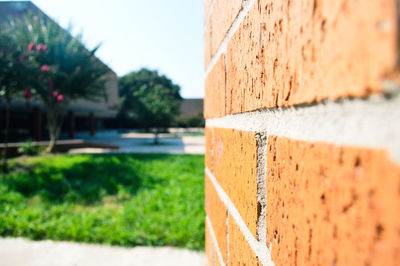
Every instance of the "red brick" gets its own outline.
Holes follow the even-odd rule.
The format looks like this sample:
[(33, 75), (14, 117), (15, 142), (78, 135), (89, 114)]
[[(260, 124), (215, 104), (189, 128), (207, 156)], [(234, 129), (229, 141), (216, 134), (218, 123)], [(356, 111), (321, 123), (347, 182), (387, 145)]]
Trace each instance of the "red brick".
[(209, 19), (210, 15), (210, 10), (213, 0), (204, 0), (204, 24), (208, 23), (206, 21)]
[(240, 229), (232, 217), (229, 217), (229, 265), (261, 265), (258, 259), (240, 230)]
[(393, 70), (396, 59), (396, 4), (394, 0), (346, 1), (309, 0), (301, 1), (260, 0), (255, 2), (228, 44), (227, 57), (227, 113), (236, 113), (270, 107), (294, 105), (327, 99), (335, 99), (345, 97), (363, 97), (380, 91), (380, 84), (383, 77)]
[(209, 170), (213, 171), (213, 164), (212, 166), (213, 155), (212, 153), (214, 149), (213, 148), (214, 145), (213, 140), (213, 128), (211, 127), (205, 127), (205, 136), (206, 144), (205, 161), (205, 165)]
[(353, 147), (339, 147), (332, 144), (320, 143), (313, 143), (272, 136), (268, 138), (266, 191), (267, 205), (267, 244), (272, 243), (272, 260), (279, 265), (400, 265), (400, 198), (399, 194), (400, 182), (400, 167), (389, 160), (384, 151)]
[(227, 59), (227, 79), (226, 102), (226, 111), (228, 114), (242, 112), (255, 107), (261, 107), (263, 102), (264, 86), (263, 67), (262, 62), (263, 56), (259, 41), (259, 28), (261, 16), (256, 4), (255, 3), (245, 18), (242, 22), (240, 27), (234, 35), (228, 46)]
[(204, 42), (204, 69), (206, 70), (210, 62), (212, 57), (211, 50), (211, 23), (210, 18), (208, 18), (205, 23)]
[(213, 128), (213, 145), (211, 153), (213, 154), (212, 162), (213, 168), (213, 174), (236, 207), (252, 234), (256, 237), (256, 231), (258, 215), (257, 186), (257, 149), (256, 134), (252, 132), (241, 131), (232, 129)]
[(225, 60), (224, 56), (221, 56), (216, 63), (212, 70), (206, 78), (205, 85), (204, 111), (205, 118), (208, 118), (220, 116), (225, 116), (225, 91), (226, 87), (225, 76)]
[(244, 0), (215, 0), (212, 10), (212, 54), (215, 54), (230, 28), (233, 22), (241, 9), (242, 4)]
[(224, 204), (220, 199), (216, 191), (214, 186), (208, 177), (206, 175), (205, 182), (205, 188), (206, 192), (205, 205), (207, 215), (211, 222), (221, 254), (226, 264), (227, 242), (227, 222), (226, 224), (227, 216), (227, 211)]
[(207, 260), (207, 262), (209, 266), (214, 266), (215, 264), (215, 249), (211, 235), (210, 230), (208, 225), (206, 223), (205, 228), (206, 226), (205, 243), (205, 249)]

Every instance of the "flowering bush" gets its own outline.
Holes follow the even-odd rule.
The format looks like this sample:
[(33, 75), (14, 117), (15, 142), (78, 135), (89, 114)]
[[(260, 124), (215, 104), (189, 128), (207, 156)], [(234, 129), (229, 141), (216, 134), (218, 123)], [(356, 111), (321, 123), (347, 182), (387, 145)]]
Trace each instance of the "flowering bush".
[(32, 92), (30, 88), (28, 88), (24, 90), (23, 93), (23, 97), (28, 100), (31, 99), (32, 95)]
[(3, 157), (2, 168), (3, 172), (7, 172), (8, 167), (7, 160), (7, 156), (8, 134), (10, 122), (10, 107), (12, 99), (22, 93), (25, 98), (27, 99), (31, 97), (30, 90), (22, 90), (27, 87), (27, 57), (24, 51), (24, 47), (13, 39), (11, 29), (7, 27), (0, 27), (0, 100), (5, 101), (6, 112), (5, 113), (4, 137), (3, 142), (7, 147), (3, 150)]
[(45, 104), (47, 111), (47, 116), (50, 139), (50, 144), (47, 150), (51, 152), (60, 133), (64, 113), (65, 113), (71, 100), (82, 98), (89, 98), (94, 99), (105, 96), (105, 89), (104, 85), (106, 81), (105, 75), (109, 70), (93, 56), (98, 47), (90, 51), (83, 46), (80, 39), (72, 37), (69, 32), (61, 28), (56, 24), (42, 15), (35, 16), (27, 16), (21, 20), (17, 20), (12, 23), (13, 38), (18, 43), (23, 44), (24, 52), (19, 59), (27, 66), (27, 84), (22, 93), (25, 99), (29, 100), (34, 97), (38, 98)]

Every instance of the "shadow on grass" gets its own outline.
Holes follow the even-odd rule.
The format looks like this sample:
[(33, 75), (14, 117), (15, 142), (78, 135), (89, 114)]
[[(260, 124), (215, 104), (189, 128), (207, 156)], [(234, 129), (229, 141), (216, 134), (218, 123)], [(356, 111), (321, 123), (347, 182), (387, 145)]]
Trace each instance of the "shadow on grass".
[[(148, 175), (143, 176), (141, 172), (140, 165), (136, 164), (126, 156), (112, 155), (87, 155), (83, 157), (76, 156), (77, 159), (67, 165), (63, 163), (62, 157), (49, 157), (49, 161), (41, 162), (29, 162), (28, 166), (20, 163), (15, 164), (13, 173), (5, 177), (4, 183), (11, 189), (19, 192), (26, 196), (30, 197), (38, 195), (44, 199), (51, 201), (87, 204), (95, 204), (109, 196), (114, 196), (118, 199), (126, 199), (134, 196), (139, 188), (144, 185), (149, 187), (155, 184), (157, 180)], [(141, 158), (137, 155), (136, 159), (150, 160), (155, 157), (164, 157), (161, 155)], [(145, 178), (147, 182), (143, 182)]]
[(135, 154), (100, 154), (98, 155), (69, 155), (41, 156), (15, 159), (10, 162), (11, 170), (9, 175), (0, 177), (0, 236), (23, 236), (32, 239), (47, 239), (77, 241), (127, 246), (143, 245), (154, 246), (176, 246), (199, 250), (204, 248), (204, 163), (204, 157), (195, 155)]

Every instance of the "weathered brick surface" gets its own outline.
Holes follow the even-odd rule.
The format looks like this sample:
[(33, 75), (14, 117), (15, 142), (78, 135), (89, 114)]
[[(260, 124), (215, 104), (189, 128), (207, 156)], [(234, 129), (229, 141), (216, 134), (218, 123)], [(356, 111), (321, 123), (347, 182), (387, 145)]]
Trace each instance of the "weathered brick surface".
[(212, 266), (216, 265), (215, 264), (215, 250), (209, 227), (206, 223), (205, 228), (206, 226), (205, 237), (205, 249), (207, 260), (207, 265)]
[(227, 55), (227, 78), (226, 101), (226, 111), (228, 114), (246, 111), (255, 106), (259, 107), (263, 106), (264, 94), (267, 93), (264, 88), (265, 80), (263, 76), (265, 73), (262, 62), (263, 58), (261, 46), (259, 42), (260, 36), (259, 32), (261, 17), (258, 8), (258, 4), (254, 4), (245, 18), (229, 43)]
[(241, 9), (243, 0), (215, 0), (212, 10), (212, 54), (215, 54), (226, 35), (236, 17)]
[(310, 0), (300, 1), (261, 0), (254, 3), (250, 11), (233, 36), (228, 45), (227, 56), (227, 113), (236, 113), (268, 107), (285, 106), (343, 97), (363, 97), (379, 91), (381, 79), (393, 68), (396, 58), (396, 27), (395, 0), (345, 1)]
[(204, 0), (204, 24), (206, 24), (206, 20), (208, 19), (210, 14), (210, 10), (213, 0)]
[(229, 265), (261, 265), (261, 264), (242, 233), (240, 229), (231, 216), (229, 219)]
[(209, 153), (211, 152), (213, 156), (212, 162), (213, 168), (213, 173), (219, 183), (235, 205), (241, 216), (251, 232), (256, 238), (256, 230), (258, 214), (257, 191), (257, 152), (256, 133), (236, 130), (232, 129), (212, 128), (213, 132), (212, 147), (207, 147)]
[(211, 171), (213, 171), (213, 167), (212, 163), (213, 157), (213, 145), (214, 147), (213, 138), (213, 128), (211, 127), (206, 127), (205, 130), (206, 151), (205, 154), (205, 166)]
[(224, 204), (220, 199), (210, 179), (206, 175), (205, 182), (205, 197), (206, 195), (205, 203), (205, 207), (207, 215), (211, 222), (216, 238), (220, 251), (224, 261), (226, 262), (227, 246), (227, 223), (226, 225), (227, 217), (227, 211)]
[(214, 117), (221, 116), (225, 115), (225, 90), (226, 86), (225, 77), (225, 60), (224, 56), (221, 56), (216, 63), (212, 70), (206, 78), (205, 83), (204, 113), (205, 118), (209, 118)]
[(276, 265), (400, 265), (400, 199), (399, 195), (400, 181), (400, 168), (389, 160), (385, 152), (371, 149), (350, 147), (339, 147), (332, 144), (305, 142), (270, 136), (268, 140), (267, 155), (267, 177), (266, 181), (267, 195), (267, 244), (272, 243), (272, 259)]
[(212, 57), (211, 50), (211, 18), (209, 18), (205, 20), (205, 24), (204, 41), (204, 69), (207, 69)]

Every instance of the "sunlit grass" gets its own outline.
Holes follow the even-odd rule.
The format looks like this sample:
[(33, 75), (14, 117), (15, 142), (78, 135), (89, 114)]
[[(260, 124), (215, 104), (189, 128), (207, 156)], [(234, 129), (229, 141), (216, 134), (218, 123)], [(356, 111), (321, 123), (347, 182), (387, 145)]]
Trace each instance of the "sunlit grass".
[(42, 156), (16, 159), (12, 161), (10, 174), (0, 178), (0, 236), (21, 236), (33, 239), (50, 239), (88, 242), (127, 246), (143, 245), (160, 246), (168, 245), (193, 249), (204, 249), (204, 186), (203, 181), (204, 157), (195, 155), (172, 155), (142, 154), (126, 155), (74, 155)]

